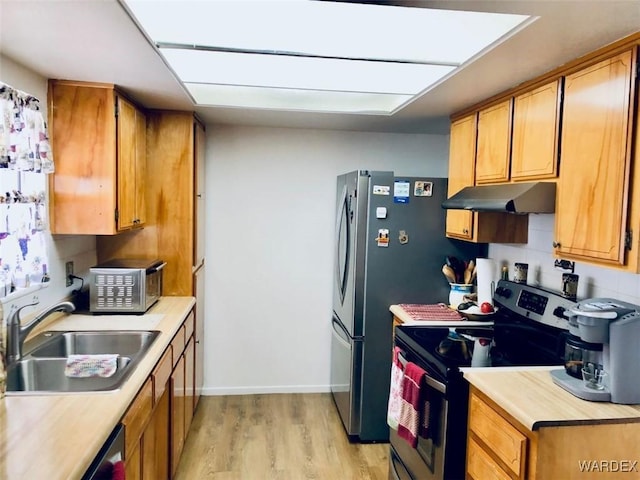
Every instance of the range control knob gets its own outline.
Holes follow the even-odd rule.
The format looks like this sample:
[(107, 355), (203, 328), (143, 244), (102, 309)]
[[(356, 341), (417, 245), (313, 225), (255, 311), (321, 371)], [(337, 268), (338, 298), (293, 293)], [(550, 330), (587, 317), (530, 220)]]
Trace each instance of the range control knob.
[(553, 315), (557, 317), (567, 319), (567, 318), (565, 315), (566, 308), (559, 306), (553, 310)]
[(501, 287), (497, 287), (495, 291), (495, 294), (499, 296), (501, 296), (505, 298), (509, 298), (510, 297), (512, 293), (510, 289), (509, 288)]

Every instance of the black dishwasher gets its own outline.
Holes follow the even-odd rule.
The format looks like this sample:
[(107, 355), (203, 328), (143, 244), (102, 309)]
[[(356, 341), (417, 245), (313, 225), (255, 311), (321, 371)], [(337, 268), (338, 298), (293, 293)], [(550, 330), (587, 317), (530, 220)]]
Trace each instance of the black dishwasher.
[[(124, 427), (120, 423), (112, 432), (85, 474), (81, 480), (115, 480), (124, 477)], [(122, 474), (118, 474), (121, 470)]]

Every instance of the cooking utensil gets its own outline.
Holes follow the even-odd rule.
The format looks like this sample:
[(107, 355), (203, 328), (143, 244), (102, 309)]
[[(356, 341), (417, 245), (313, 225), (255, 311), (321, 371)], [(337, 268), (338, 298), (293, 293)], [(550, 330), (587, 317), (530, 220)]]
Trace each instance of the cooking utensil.
[(444, 259), (446, 260), (446, 265), (453, 269), (456, 281), (453, 283), (462, 283), (464, 274), (465, 266), (463, 262), (456, 257), (452, 256), (448, 256)]
[(448, 265), (443, 265), (442, 270), (442, 272), (447, 279), (449, 283), (457, 283), (456, 280), (456, 275), (454, 270)]
[(464, 275), (464, 283), (466, 284), (470, 284), (474, 268), (475, 268), (475, 264), (474, 260), (470, 260), (467, 265), (463, 275)]

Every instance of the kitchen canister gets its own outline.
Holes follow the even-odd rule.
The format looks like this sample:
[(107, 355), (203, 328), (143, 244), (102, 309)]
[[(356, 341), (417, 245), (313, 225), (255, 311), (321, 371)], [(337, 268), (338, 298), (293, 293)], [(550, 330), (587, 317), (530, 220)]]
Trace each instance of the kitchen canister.
[(449, 304), (451, 308), (457, 309), (458, 305), (463, 302), (467, 301), (464, 297), (469, 294), (473, 293), (474, 284), (462, 284), (450, 283)]
[(476, 258), (477, 278), (477, 301), (478, 305), (487, 302), (493, 305), (493, 293), (498, 275), (497, 274), (497, 267), (496, 263), (493, 259), (485, 258)]
[(528, 275), (528, 263), (514, 263), (514, 271), (513, 282), (519, 283), (526, 284)]
[(562, 273), (562, 292), (563, 296), (567, 298), (572, 300), (576, 300), (577, 296), (578, 285), (579, 277), (577, 274), (567, 273)]

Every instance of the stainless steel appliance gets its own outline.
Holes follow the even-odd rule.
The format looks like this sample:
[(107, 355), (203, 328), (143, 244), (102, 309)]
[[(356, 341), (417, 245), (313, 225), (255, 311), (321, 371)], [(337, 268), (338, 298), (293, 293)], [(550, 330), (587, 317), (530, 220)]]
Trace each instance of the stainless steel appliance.
[[(555, 370), (551, 372), (554, 382), (577, 397), (587, 400), (609, 402), (621, 404), (640, 404), (640, 350), (636, 344), (640, 336), (640, 306), (611, 298), (593, 298), (580, 301), (570, 312), (575, 315), (577, 326), (577, 335), (590, 345), (601, 346), (601, 356), (595, 356), (589, 363), (584, 362), (585, 367), (589, 366), (597, 371), (602, 370), (607, 373), (602, 382), (584, 382), (583, 378), (569, 375), (566, 370)], [(601, 357), (602, 365), (597, 363)], [(598, 350), (592, 346), (589, 350)]]
[(90, 268), (89, 294), (90, 300), (90, 312), (95, 313), (144, 313), (162, 296), (162, 271), (167, 263), (160, 260), (138, 259), (113, 259)]
[(123, 424), (119, 424), (112, 432), (81, 480), (112, 480), (116, 478), (124, 478), (124, 476), (115, 473), (124, 471), (124, 441), (125, 433)]
[[(500, 280), (497, 285), (493, 297), (497, 312), (492, 317), (493, 323), (484, 327), (466, 326), (464, 322), (452, 323), (450, 328), (423, 326), (400, 326), (396, 328), (394, 345), (399, 347), (403, 359), (417, 364), (426, 371), (425, 393), (430, 403), (429, 438), (418, 437), (418, 445), (414, 449), (391, 428), (390, 433), (391, 448), (389, 474), (389, 480), (459, 480), (465, 477), (465, 466), (468, 405), (468, 383), (464, 380), (461, 368), (473, 366), (473, 356), (477, 338), (492, 339), (489, 361), (482, 364), (490, 366), (506, 366), (563, 365), (566, 339), (569, 334), (569, 316), (576, 303), (558, 293), (523, 284)], [(465, 348), (455, 348), (460, 342), (466, 342)]]
[(392, 319), (388, 306), (399, 303), (438, 303), (448, 298), (450, 288), (441, 271), (446, 255), (466, 260), (485, 255), (487, 247), (445, 238), (445, 211), (440, 207), (447, 194), (447, 180), (443, 178), (417, 178), (397, 177), (391, 172), (356, 171), (337, 177), (337, 208), (336, 225), (331, 360), (331, 392), (347, 433), (355, 441), (388, 441), (389, 435), (386, 418), (392, 343)]

